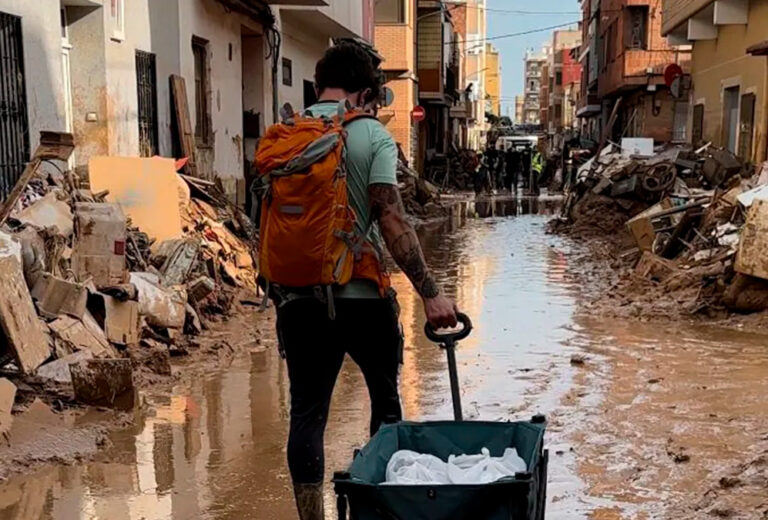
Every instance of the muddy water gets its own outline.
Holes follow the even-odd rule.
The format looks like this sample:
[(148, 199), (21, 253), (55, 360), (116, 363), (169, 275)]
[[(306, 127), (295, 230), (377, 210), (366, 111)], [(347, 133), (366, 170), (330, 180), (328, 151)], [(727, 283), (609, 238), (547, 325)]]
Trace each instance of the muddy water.
[[(526, 419), (540, 411), (550, 418), (548, 441), (551, 452), (548, 519), (702, 518), (707, 494), (731, 467), (750, 460), (768, 438), (768, 410), (763, 399), (768, 389), (768, 359), (764, 337), (716, 330), (601, 321), (579, 317), (580, 286), (570, 274), (568, 242), (544, 234), (545, 221), (557, 207), (557, 200), (477, 202), (459, 207), (449, 223), (423, 229), (422, 236), (429, 261), (446, 289), (475, 321), (476, 332), (459, 347), (458, 360), (466, 416), (486, 420)], [(228, 365), (175, 389), (172, 395), (147, 393), (148, 412), (140, 416), (134, 429), (115, 435), (112, 446), (98, 461), (69, 466), (52, 465), (0, 485), (0, 519), (295, 519), (284, 451), (288, 412), (288, 377), (271, 340), (264, 346), (241, 353)], [(402, 376), (402, 396), (407, 419), (450, 418), (451, 412), (445, 362), (442, 352), (423, 338), (423, 313), (419, 300), (402, 276), (396, 276), (407, 346)], [(348, 364), (338, 380), (327, 437), (327, 471), (346, 467), (354, 448), (365, 443), (367, 426), (367, 395), (360, 373)], [(747, 516), (765, 506), (766, 494), (741, 487), (738, 501)], [(574, 354), (585, 357), (584, 365), (571, 363)], [(265, 329), (273, 326), (269, 317), (261, 316)]]

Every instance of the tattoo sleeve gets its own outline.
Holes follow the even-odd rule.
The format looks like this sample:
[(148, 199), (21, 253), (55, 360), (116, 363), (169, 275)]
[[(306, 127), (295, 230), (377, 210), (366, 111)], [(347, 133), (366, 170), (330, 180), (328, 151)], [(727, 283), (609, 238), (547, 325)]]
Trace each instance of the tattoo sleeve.
[(421, 247), (414, 229), (406, 219), (403, 204), (397, 186), (385, 184), (372, 184), (368, 189), (371, 208), (371, 216), (378, 221), (383, 237), (394, 260), (407, 276), (419, 294), (424, 298), (433, 298), (439, 295), (439, 288), (432, 274), (427, 267)]

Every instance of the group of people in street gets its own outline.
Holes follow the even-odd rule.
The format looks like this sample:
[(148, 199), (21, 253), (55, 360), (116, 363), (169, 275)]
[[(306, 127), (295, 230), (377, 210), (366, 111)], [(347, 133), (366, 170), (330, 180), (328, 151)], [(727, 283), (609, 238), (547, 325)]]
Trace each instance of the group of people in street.
[(538, 179), (541, 174), (543, 166), (541, 154), (534, 149), (529, 147), (518, 148), (513, 146), (505, 150), (498, 150), (493, 146), (489, 146), (484, 153), (478, 153), (478, 158), (474, 184), (476, 194), (505, 190), (516, 195), (522, 183), (522, 188), (532, 194), (538, 194)]

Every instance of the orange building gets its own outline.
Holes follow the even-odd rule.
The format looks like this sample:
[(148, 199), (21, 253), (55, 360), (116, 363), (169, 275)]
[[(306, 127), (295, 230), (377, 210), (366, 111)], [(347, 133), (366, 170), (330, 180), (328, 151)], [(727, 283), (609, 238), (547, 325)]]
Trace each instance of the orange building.
[(394, 104), (381, 110), (381, 117), (412, 166), (414, 165), (418, 148), (418, 130), (412, 120), (411, 114), (418, 97), (418, 82), (415, 57), (416, 39), (415, 35), (416, 17), (416, 0), (377, 0), (375, 4), (375, 39), (377, 50), (385, 58), (382, 67), (388, 80), (386, 84), (394, 92), (395, 98)]
[(599, 60), (599, 76), (597, 92), (603, 103), (603, 109), (609, 111), (615, 99), (623, 97), (619, 117), (612, 131), (631, 137), (650, 137), (660, 142), (685, 141), (688, 101), (686, 93), (674, 98), (664, 81), (664, 72), (667, 66), (678, 63), (686, 72), (690, 72), (690, 51), (671, 46), (662, 35), (662, 0), (602, 0), (599, 7), (600, 11), (598, 33), (604, 45)]

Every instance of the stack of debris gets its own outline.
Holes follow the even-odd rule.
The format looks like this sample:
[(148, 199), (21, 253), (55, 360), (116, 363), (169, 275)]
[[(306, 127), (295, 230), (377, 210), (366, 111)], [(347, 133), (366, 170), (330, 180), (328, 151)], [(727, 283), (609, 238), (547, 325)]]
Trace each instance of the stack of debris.
[(199, 334), (220, 316), (228, 312), (236, 290), (256, 291), (256, 265), (252, 256), (254, 231), (247, 217), (227, 200), (218, 184), (179, 175), (174, 159), (101, 157), (90, 160), (87, 179), (78, 179), (73, 173), (41, 174), (40, 163), (52, 160), (66, 161), (74, 148), (71, 135), (43, 133), (41, 145), (0, 212), (0, 363), (3, 373), (32, 393), (51, 392), (88, 404), (110, 406), (133, 404), (133, 370), (147, 360), (154, 371), (170, 375), (170, 355), (184, 353), (189, 336)]
[(553, 223), (553, 229), (581, 236), (607, 236), (622, 248), (618, 255), (624, 266), (632, 266), (613, 288), (613, 294), (635, 302), (642, 300), (657, 307), (667, 300), (689, 312), (710, 314), (720, 311), (753, 312), (768, 309), (768, 271), (760, 257), (768, 245), (768, 163), (756, 168), (727, 151), (706, 146), (695, 151), (678, 147), (650, 149), (639, 155), (623, 146), (621, 150), (611, 145), (580, 169), (577, 183), (568, 195), (563, 217)]
[(442, 218), (447, 215), (447, 209), (440, 201), (440, 191), (435, 185), (420, 177), (401, 160), (399, 160), (397, 173), (400, 192), (407, 213), (415, 217), (420, 220), (430, 220)]

